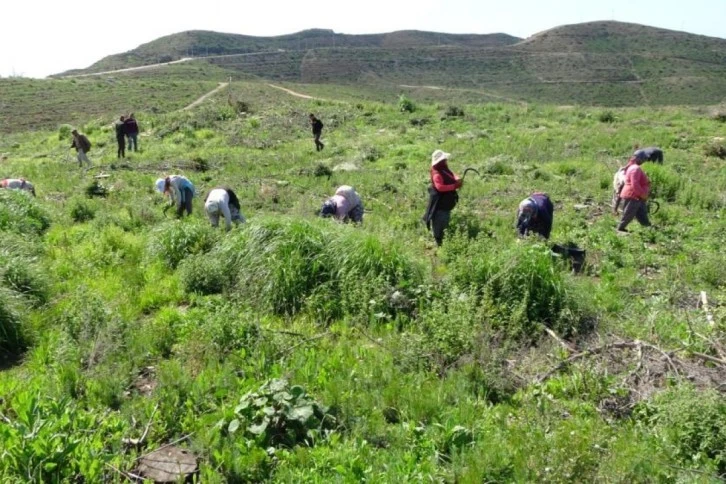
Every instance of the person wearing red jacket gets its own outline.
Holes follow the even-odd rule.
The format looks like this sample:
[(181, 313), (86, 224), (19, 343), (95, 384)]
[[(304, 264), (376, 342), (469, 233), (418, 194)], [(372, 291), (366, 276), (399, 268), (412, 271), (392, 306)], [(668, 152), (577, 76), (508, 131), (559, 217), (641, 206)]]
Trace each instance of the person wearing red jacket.
[(449, 169), (447, 162), (450, 154), (437, 149), (432, 155), (432, 160), (430, 176), (432, 181), (429, 190), (429, 202), (424, 218), (427, 228), (431, 228), (436, 242), (440, 246), (443, 241), (445, 231), (449, 223), (451, 211), (458, 202), (458, 195), (457, 190), (462, 187), (463, 181)]
[(642, 163), (646, 161), (647, 157), (643, 151), (639, 151), (630, 159), (624, 173), (625, 183), (619, 196), (624, 202), (622, 217), (616, 229), (620, 232), (627, 232), (627, 225), (635, 218), (643, 226), (647, 227), (651, 225), (648, 217), (648, 213), (646, 204), (649, 194), (650, 186), (650, 182), (647, 176), (641, 167)]

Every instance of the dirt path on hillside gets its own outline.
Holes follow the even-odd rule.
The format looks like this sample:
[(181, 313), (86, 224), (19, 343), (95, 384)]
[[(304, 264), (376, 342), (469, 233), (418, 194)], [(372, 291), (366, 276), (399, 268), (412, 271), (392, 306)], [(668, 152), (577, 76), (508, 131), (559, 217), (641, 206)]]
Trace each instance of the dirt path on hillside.
[(216, 88), (203, 95), (192, 103), (181, 109), (182, 111), (189, 110), (201, 104), (207, 99), (228, 86), (230, 84), (227, 82), (221, 82)]
[(400, 84), (399, 87), (415, 89), (444, 90), (462, 92), (470, 92), (485, 95), (496, 99), (500, 99), (509, 102), (523, 105), (527, 105), (527, 103), (523, 101), (492, 93), (484, 90), (478, 89), (454, 88), (430, 85), (412, 85)]
[(320, 100), (324, 101), (328, 99), (326, 99), (312, 96), (300, 93), (283, 87), (272, 84), (267, 84), (268, 86), (285, 92), (290, 95), (304, 99), (313, 100)]
[(113, 70), (90, 73), (61, 76), (63, 78), (77, 78), (94, 76), (112, 74), (129, 72), (152, 69), (165, 66), (187, 62), (197, 59), (192, 57), (188, 57), (173, 61), (162, 63), (151, 64), (142, 66)]

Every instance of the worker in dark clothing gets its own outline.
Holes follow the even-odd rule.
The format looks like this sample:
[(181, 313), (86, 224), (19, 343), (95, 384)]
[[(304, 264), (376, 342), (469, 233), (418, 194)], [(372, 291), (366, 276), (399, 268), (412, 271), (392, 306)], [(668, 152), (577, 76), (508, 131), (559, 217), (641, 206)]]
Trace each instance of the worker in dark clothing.
[(126, 132), (125, 117), (121, 116), (119, 120), (115, 124), (115, 130), (117, 143), (118, 147), (117, 152), (117, 158), (125, 158), (125, 142)]
[(664, 160), (664, 156), (663, 152), (660, 148), (654, 147), (649, 147), (647, 148), (639, 149), (635, 151), (633, 156), (639, 156), (639, 153), (641, 153), (645, 160), (662, 164)]
[(543, 193), (535, 193), (520, 203), (518, 211), (516, 227), (520, 236), (524, 236), (531, 232), (536, 233), (548, 240), (552, 229), (554, 208), (552, 203), (548, 195)]
[(312, 131), (316, 148), (316, 151), (320, 151), (324, 149), (324, 144), (320, 141), (321, 133), (322, 135), (323, 123), (317, 118), (316, 118), (314, 114), (310, 114), (309, 116), (311, 127), (312, 125)]
[(440, 150), (436, 150), (432, 155), (432, 160), (430, 176), (432, 181), (429, 190), (429, 201), (424, 218), (427, 228), (431, 228), (437, 245), (441, 247), (445, 232), (450, 220), (450, 213), (458, 202), (458, 195), (457, 191), (464, 182), (449, 169), (447, 162), (450, 155)]
[(138, 137), (139, 129), (137, 121), (135, 120), (134, 113), (131, 113), (125, 120), (126, 131), (126, 135), (128, 139), (128, 150), (134, 152), (138, 151)]

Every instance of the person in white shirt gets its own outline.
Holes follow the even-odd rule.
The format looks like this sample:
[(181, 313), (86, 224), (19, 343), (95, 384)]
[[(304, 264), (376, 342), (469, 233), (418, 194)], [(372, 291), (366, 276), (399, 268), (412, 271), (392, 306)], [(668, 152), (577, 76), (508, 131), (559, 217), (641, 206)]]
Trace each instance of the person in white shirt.
[(220, 216), (224, 216), (226, 230), (230, 231), (233, 220), (237, 224), (246, 222), (246, 221), (240, 210), (240, 202), (234, 191), (228, 188), (221, 187), (212, 189), (205, 198), (205, 210), (213, 227), (218, 227)]

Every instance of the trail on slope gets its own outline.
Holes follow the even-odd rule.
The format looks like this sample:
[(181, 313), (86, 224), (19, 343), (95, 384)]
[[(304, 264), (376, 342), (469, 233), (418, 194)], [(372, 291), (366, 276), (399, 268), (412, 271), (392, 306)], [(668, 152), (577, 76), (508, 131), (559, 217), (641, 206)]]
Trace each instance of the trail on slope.
[(478, 89), (457, 88), (428, 85), (414, 85), (400, 84), (399, 87), (415, 89), (444, 90), (462, 92), (470, 92), (485, 95), (496, 99), (500, 99), (505, 101), (523, 105), (527, 105), (527, 103), (523, 101), (492, 93), (484, 90)]
[(227, 82), (221, 82), (216, 88), (203, 95), (192, 103), (181, 109), (182, 111), (189, 110), (201, 104), (207, 99), (228, 86), (230, 84)]
[(151, 64), (142, 66), (119, 69), (113, 70), (90, 73), (61, 76), (63, 78), (76, 78), (112, 74), (145, 70), (191, 61), (197, 59), (192, 57), (186, 57), (178, 60), (162, 63)]
[(268, 86), (285, 92), (290, 95), (304, 99), (315, 100), (325, 100), (327, 99), (312, 96), (300, 93), (283, 87), (272, 84), (267, 84)]

